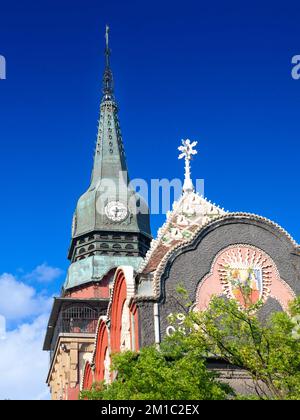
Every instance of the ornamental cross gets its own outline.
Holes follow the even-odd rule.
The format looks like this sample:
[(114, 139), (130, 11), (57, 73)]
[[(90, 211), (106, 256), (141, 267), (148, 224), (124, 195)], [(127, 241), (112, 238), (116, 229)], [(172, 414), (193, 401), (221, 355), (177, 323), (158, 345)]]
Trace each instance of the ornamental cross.
[(181, 159), (185, 157), (187, 159), (191, 160), (192, 156), (198, 153), (197, 152), (197, 151), (193, 149), (197, 144), (199, 142), (195, 141), (194, 141), (191, 143), (189, 139), (185, 140), (182, 140), (182, 146), (178, 147), (178, 149), (181, 153), (178, 158)]
[(192, 156), (197, 154), (197, 151), (193, 149), (197, 144), (199, 142), (195, 141), (192, 142), (188, 139), (184, 140), (182, 140), (182, 145), (177, 149), (181, 152), (178, 158), (179, 159), (185, 158), (185, 178), (183, 188), (183, 192), (185, 193), (192, 192), (194, 191), (194, 187), (191, 178), (191, 173), (190, 162), (192, 158)]

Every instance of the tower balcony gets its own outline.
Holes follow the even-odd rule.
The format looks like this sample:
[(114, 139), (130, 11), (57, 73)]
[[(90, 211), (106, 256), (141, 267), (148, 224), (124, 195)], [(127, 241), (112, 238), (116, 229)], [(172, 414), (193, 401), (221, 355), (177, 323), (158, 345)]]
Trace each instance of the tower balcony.
[(63, 298), (55, 298), (48, 325), (47, 332), (44, 343), (44, 350), (50, 351), (50, 356), (54, 354), (60, 337), (63, 336), (73, 337), (84, 336), (91, 336), (95, 335), (98, 322), (100, 316), (105, 314), (109, 300), (107, 299), (85, 299)]

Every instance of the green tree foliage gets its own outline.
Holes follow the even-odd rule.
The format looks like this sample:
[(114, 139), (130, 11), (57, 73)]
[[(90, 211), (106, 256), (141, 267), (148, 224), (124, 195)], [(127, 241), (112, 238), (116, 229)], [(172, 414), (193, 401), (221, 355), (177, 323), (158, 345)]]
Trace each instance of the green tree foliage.
[[(152, 399), (157, 400), (200, 400), (257, 398), (262, 399), (300, 399), (300, 307), (300, 299), (296, 299), (291, 305), (289, 313), (275, 313), (262, 324), (255, 315), (262, 303), (241, 310), (236, 301), (219, 298), (213, 298), (208, 309), (204, 312), (188, 311), (191, 305), (184, 290), (179, 290), (183, 302), (182, 307), (186, 308), (185, 321), (178, 328), (175, 315), (173, 318), (175, 333), (163, 341), (159, 349), (154, 347), (142, 349), (139, 353), (127, 352), (113, 355), (112, 369), (117, 375), (116, 380), (107, 386), (103, 383), (95, 384), (91, 391), (84, 391), (80, 397), (85, 399), (122, 400)], [(218, 375), (207, 367), (207, 358), (220, 359), (245, 371), (249, 376), (253, 385), (251, 395), (236, 395), (230, 387), (218, 379)]]
[(106, 386), (102, 383), (94, 385), (91, 391), (84, 391), (80, 397), (84, 399), (113, 400), (206, 400), (226, 399), (229, 394), (232, 394), (230, 387), (221, 383), (216, 379), (216, 375), (206, 369), (203, 353), (199, 347), (193, 349), (186, 347), (186, 340), (179, 340), (176, 347), (171, 347), (171, 342), (165, 342), (159, 350), (154, 347), (144, 348), (139, 353), (131, 352), (126, 352), (114, 355), (112, 369), (117, 372), (117, 378), (111, 385)]
[(208, 355), (219, 358), (248, 372), (253, 381), (253, 387), (256, 397), (266, 399), (300, 399), (300, 337), (299, 332), (300, 298), (296, 299), (291, 305), (289, 313), (283, 312), (274, 313), (267, 321), (260, 322), (255, 314), (261, 303), (254, 305), (242, 310), (235, 300), (226, 300), (219, 298), (213, 298), (207, 311), (200, 313), (190, 313), (186, 319), (186, 328), (189, 332), (185, 339), (205, 349)]

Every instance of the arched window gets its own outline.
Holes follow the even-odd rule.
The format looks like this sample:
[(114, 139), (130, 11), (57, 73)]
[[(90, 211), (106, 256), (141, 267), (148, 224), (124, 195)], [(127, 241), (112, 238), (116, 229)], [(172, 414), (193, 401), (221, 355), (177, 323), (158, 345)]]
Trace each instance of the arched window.
[(121, 332), (122, 328), (123, 308), (125, 304), (127, 293), (127, 289), (126, 284), (125, 277), (123, 272), (119, 272), (115, 281), (114, 292), (111, 309), (111, 349), (113, 353), (121, 351)]
[(110, 312), (110, 332), (111, 352), (114, 353), (126, 350), (139, 350), (138, 333), (138, 313), (136, 305), (131, 304), (129, 308), (129, 304), (131, 289), (129, 290), (129, 294), (127, 294), (127, 285), (124, 270), (118, 270), (116, 274), (114, 285), (113, 294)]
[(110, 363), (110, 356), (108, 346), (109, 345), (108, 340), (108, 332), (106, 324), (104, 320), (101, 320), (99, 326), (97, 333), (97, 337), (95, 357), (95, 381), (99, 382), (104, 380), (107, 383), (109, 383), (110, 375), (109, 367)]

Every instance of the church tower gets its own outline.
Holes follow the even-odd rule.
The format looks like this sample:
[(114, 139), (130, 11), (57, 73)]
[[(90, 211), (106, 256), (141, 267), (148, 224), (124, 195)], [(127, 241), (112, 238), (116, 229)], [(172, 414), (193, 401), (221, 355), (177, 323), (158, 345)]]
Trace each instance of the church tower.
[(87, 191), (80, 197), (74, 214), (72, 228), (72, 237), (68, 255), (70, 265), (60, 298), (55, 298), (44, 343), (44, 350), (50, 351), (50, 366), (47, 380), (53, 399), (77, 399), (84, 364), (92, 354), (96, 328), (100, 316), (105, 315), (109, 301), (113, 277), (117, 267), (126, 265), (138, 269), (149, 248), (151, 236), (148, 207), (141, 197), (131, 188), (129, 178), (118, 116), (118, 108), (114, 95), (113, 76), (110, 63), (109, 28), (106, 26), (105, 68), (103, 78), (103, 95), (100, 107), (100, 118), (91, 181)]

